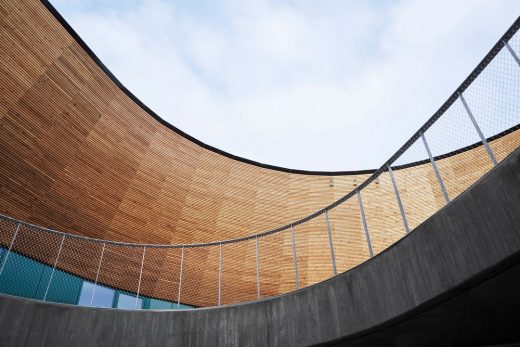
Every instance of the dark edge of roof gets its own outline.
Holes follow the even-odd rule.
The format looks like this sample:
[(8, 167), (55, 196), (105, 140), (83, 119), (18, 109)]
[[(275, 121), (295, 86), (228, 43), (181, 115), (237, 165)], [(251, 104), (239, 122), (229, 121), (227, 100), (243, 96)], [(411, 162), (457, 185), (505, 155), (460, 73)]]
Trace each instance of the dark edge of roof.
[[(132, 244), (121, 242), (112, 242), (110, 243), (132, 246), (168, 247), (175, 248), (205, 247), (244, 241), (284, 231), (313, 219), (323, 214), (346, 201), (361, 191), (383, 173), (408, 149), (438, 120), (480, 74), (501, 50), (509, 39), (520, 29), (520, 15), (512, 24), (469, 75), (435, 113), (377, 170), (350, 171), (338, 172), (327, 172), (294, 170), (263, 164), (235, 156), (203, 143), (178, 129), (161, 118), (145, 105), (120, 83), (117, 79), (103, 64), (53, 6), (48, 0), (40, 0), (44, 5), (77, 42), (122, 91), (147, 112), (161, 123), (187, 139), (196, 143), (205, 148), (233, 159), (265, 168), (297, 174), (316, 175), (324, 175), (331, 176), (369, 173), (373, 174), (354, 189), (333, 203), (307, 216), (290, 223), (267, 231), (233, 239), (196, 244), (174, 245)], [(478, 142), (466, 147), (434, 158), (443, 158), (469, 150), (478, 146)], [(488, 139), (495, 139), (516, 130), (518, 125)], [(411, 164), (396, 166), (395, 170), (421, 164), (426, 161), (419, 161)], [(87, 237), (77, 236), (66, 233), (59, 232), (74, 237), (91, 239)], [(58, 231), (42, 228), (50, 233)], [(103, 242), (101, 239), (96, 241)]]
[(162, 118), (147, 106), (120, 82), (115, 75), (111, 72), (82, 39), (50, 2), (49, 0), (41, 0), (42, 3), (63, 27), (81, 47), (87, 54), (121, 91), (125, 94), (135, 103), (158, 122), (164, 126), (190, 141), (206, 149), (234, 160), (267, 169), (295, 174), (309, 175), (332, 176), (364, 174), (370, 174), (376, 171), (375, 169), (344, 171), (320, 171), (293, 169), (272, 165), (262, 163), (242, 157), (237, 156), (207, 144), (197, 139), (176, 127)]
[[(444, 103), (427, 121), (423, 126), (419, 128), (413, 136), (407, 141), (378, 169), (368, 178), (354, 189), (339, 199), (327, 206), (305, 217), (299, 219), (291, 223), (263, 232), (239, 238), (224, 241), (207, 243), (205, 245), (214, 245), (239, 242), (280, 232), (301, 224), (318, 217), (346, 201), (362, 191), (366, 187), (375, 180), (383, 173), (387, 171), (389, 167), (419, 139), (449, 108), (480, 74), (501, 50), (513, 35), (517, 32), (520, 27), (520, 15), (491, 49), (477, 66)], [(515, 126), (496, 136), (503, 136), (517, 129), (519, 126)], [(474, 148), (475, 144), (463, 148), (467, 150)], [(463, 150), (455, 150), (452, 154), (461, 153)], [(423, 161), (418, 161), (414, 165), (420, 165)], [(409, 167), (410, 165), (403, 166), (398, 166), (398, 168)], [(438, 156), (445, 157), (449, 155)], [(198, 245), (189, 245), (192, 247)]]
[[(343, 171), (321, 171), (292, 169), (263, 163), (237, 156), (207, 144), (197, 139), (181, 130), (162, 118), (147, 106), (123, 85), (117, 78), (103, 63), (50, 2), (49, 0), (41, 0), (42, 3), (63, 27), (81, 47), (87, 54), (121, 91), (126, 95), (141, 108), (157, 121), (164, 126), (190, 141), (206, 149), (234, 160), (267, 169), (295, 174), (309, 175), (330, 176), (369, 174), (376, 173), (376, 169), (355, 170)], [(440, 159), (474, 148), (474, 146), (469, 146), (462, 149), (451, 152), (435, 158)], [(468, 80), (489, 55), (494, 50), (492, 49), (483, 60), (461, 86), (457, 89), (456, 93)], [(423, 164), (423, 160), (418, 162), (407, 164), (406, 167)], [(509, 32), (517, 24), (518, 18), (508, 31)], [(501, 39), (499, 43), (506, 37), (507, 32)], [(399, 166), (394, 169), (399, 169)], [(452, 96), (448, 101), (454, 97)]]

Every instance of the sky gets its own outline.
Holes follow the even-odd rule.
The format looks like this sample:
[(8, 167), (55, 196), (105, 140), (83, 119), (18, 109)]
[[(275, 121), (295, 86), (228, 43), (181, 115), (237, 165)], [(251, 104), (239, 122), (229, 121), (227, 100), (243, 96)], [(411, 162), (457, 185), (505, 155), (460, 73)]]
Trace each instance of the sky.
[(436, 111), (475, 67), (520, 14), (520, 1), (516, 0), (379, 0), (320, 0), (277, 1), (259, 0), (180, 0), (176, 1), (156, 0), (51, 0), (51, 2), (114, 75), (135, 95), (162, 118), (201, 141), (235, 155), (268, 164), (295, 169), (329, 171), (358, 170), (379, 168)]

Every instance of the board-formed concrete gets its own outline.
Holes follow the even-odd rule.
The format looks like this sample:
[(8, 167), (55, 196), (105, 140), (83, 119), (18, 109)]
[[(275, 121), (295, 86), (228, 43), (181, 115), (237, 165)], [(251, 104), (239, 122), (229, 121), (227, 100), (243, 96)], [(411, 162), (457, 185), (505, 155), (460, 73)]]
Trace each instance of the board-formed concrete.
[(283, 296), (252, 303), (189, 311), (133, 311), (87, 308), (47, 303), (9, 297), (0, 297), (0, 345), (57, 346), (127, 346), (131, 345), (214, 346), (302, 346), (336, 341), (384, 327), (387, 323), (398, 324), (400, 318), (430, 305), (440, 298), (446, 302), (448, 295), (461, 286), (472, 285), (478, 277), (496, 275), (493, 270), (520, 255), (520, 148), (446, 207), (435, 214), (402, 240), (370, 260), (347, 272), (320, 283)]

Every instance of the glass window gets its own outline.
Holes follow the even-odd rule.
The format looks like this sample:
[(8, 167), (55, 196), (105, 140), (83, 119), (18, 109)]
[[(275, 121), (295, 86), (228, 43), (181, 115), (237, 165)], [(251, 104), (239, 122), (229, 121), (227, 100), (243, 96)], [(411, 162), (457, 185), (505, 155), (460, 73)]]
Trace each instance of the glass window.
[[(109, 288), (99, 285), (95, 285), (92, 283), (84, 280), (78, 303), (78, 305), (86, 306), (99, 307), (112, 307), (115, 291)], [(91, 296), (94, 290), (94, 297)], [(90, 303), (92, 299), (92, 304)]]
[(117, 308), (128, 309), (141, 309), (143, 301), (142, 298), (138, 298), (137, 301), (137, 305), (136, 302), (136, 297), (130, 295), (119, 293), (117, 303)]
[(186, 310), (194, 308), (192, 307), (187, 305), (181, 304), (177, 305), (175, 302), (172, 307), (173, 309)]
[(172, 302), (156, 299), (149, 299), (149, 303), (148, 308), (151, 309), (161, 310), (164, 309), (171, 309), (173, 304)]

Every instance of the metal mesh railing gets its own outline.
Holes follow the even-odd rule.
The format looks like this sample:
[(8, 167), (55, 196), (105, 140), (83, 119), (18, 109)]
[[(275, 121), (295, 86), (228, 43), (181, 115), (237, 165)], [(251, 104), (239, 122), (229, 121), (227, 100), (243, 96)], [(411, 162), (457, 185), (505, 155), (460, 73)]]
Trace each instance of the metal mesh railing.
[(181, 245), (146, 245), (111, 242), (67, 234), (35, 226), (0, 215), (0, 292), (41, 300), (92, 306), (132, 309), (179, 309), (214, 306), (259, 300), (289, 292), (321, 281), (353, 267), (383, 251), (453, 200), (520, 145), (520, 36), (517, 32), (520, 23), (518, 19), (474, 71), (440, 109), (407, 143), (364, 182), (353, 182), (351, 191), (333, 204), (302, 219), (267, 232), (238, 239), (203, 244)]

